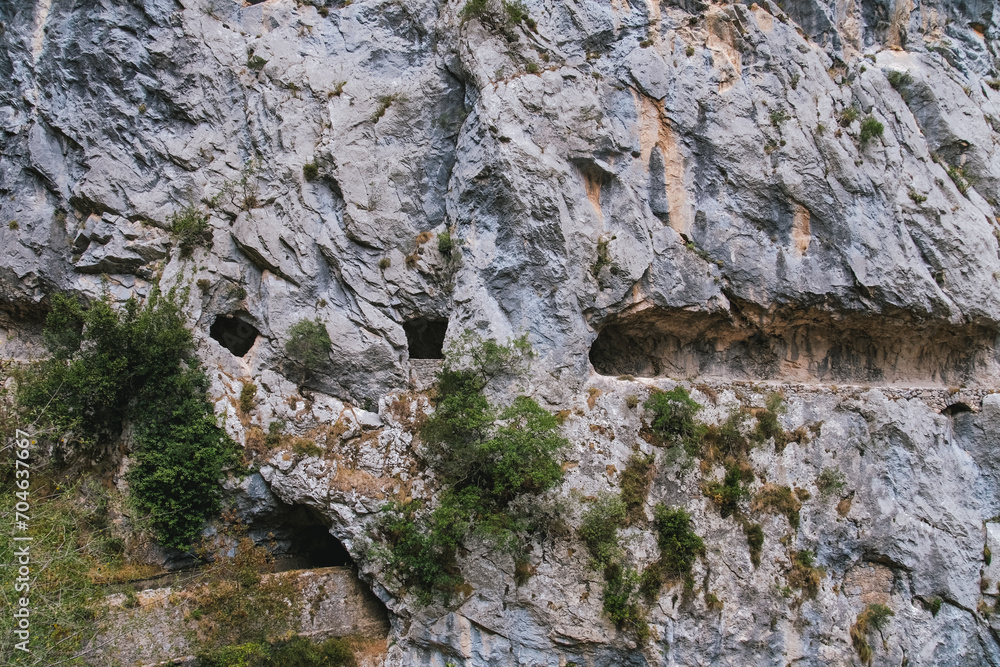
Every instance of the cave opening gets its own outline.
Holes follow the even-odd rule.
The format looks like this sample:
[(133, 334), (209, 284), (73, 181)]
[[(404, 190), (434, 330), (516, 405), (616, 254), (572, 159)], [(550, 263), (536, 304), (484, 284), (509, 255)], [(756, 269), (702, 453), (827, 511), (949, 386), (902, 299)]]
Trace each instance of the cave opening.
[[(990, 374), (997, 332), (989, 327), (922, 320), (903, 313), (875, 315), (864, 313), (840, 313), (811, 309), (766, 311), (745, 306), (730, 314), (653, 307), (609, 318), (599, 329), (588, 356), (596, 373), (608, 376), (622, 375), (682, 378), (708, 377), (754, 381), (769, 380), (815, 383), (911, 384), (920, 386), (957, 384)], [(945, 409), (951, 414), (963, 411), (959, 403)]]
[(218, 342), (235, 356), (242, 357), (247, 354), (261, 333), (252, 325), (233, 315), (218, 315), (209, 330), (211, 337)]
[(965, 402), (956, 402), (947, 406), (940, 411), (940, 414), (952, 417), (959, 414), (972, 412), (972, 408)]
[(421, 318), (406, 321), (403, 325), (407, 340), (409, 355), (410, 359), (443, 359), (444, 342), (449, 320), (437, 320)]

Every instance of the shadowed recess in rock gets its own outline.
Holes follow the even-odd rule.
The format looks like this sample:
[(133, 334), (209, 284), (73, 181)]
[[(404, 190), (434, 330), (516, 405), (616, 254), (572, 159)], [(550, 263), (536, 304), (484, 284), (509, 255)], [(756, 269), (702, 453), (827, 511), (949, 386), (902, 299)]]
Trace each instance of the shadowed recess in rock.
[(443, 347), (448, 324), (448, 320), (433, 320), (418, 318), (404, 323), (404, 329), (407, 339), (409, 354), (410, 359), (443, 359)]
[(628, 374), (647, 377), (704, 377), (801, 382), (841, 382), (946, 385), (988, 379), (995, 364), (996, 331), (983, 326), (921, 321), (909, 316), (835, 314), (819, 311), (742, 313), (740, 318), (675, 309), (650, 308), (612, 319), (602, 327), (589, 353), (595, 371), (604, 375)]
[(210, 328), (210, 336), (237, 357), (244, 357), (255, 342), (260, 333), (254, 326), (233, 315), (218, 315)]

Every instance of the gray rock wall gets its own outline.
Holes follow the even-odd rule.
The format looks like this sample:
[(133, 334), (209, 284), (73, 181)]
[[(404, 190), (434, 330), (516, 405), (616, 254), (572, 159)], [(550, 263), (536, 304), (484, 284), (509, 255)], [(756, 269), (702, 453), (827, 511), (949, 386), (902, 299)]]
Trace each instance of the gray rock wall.
[[(299, 434), (346, 422), (348, 431), (324, 441), (325, 459), (278, 455), (261, 471), (282, 501), (315, 507), (351, 548), (388, 493), (423, 493), (429, 482), (415, 466), (413, 428), (393, 414), (413, 398), (399, 393), (424, 376), (409, 363), (404, 321), (447, 318), (449, 341), (467, 327), (501, 339), (526, 332), (539, 355), (530, 389), (553, 409), (581, 409), (567, 424), (576, 462), (560, 496), (613, 489), (632, 445), (648, 450), (623, 400), (664, 379), (622, 384), (619, 374), (710, 379), (722, 396), (711, 420), (741, 402), (762, 400), (730, 380), (788, 383), (787, 429), (823, 423), (809, 441), (753, 460), (765, 477), (808, 488), (824, 467), (841, 467), (852, 496), (807, 502), (799, 532), (769, 518), (763, 565), (752, 569), (737, 525), (720, 518), (698, 491), (698, 478), (661, 457), (652, 499), (685, 503), (711, 548), (697, 576), (701, 598), (674, 607), (667, 592), (650, 614), (657, 640), (643, 648), (616, 632), (600, 614), (599, 583), (574, 539), (539, 546), (539, 573), (523, 588), (513, 586), (511, 564), (473, 547), (466, 568), (474, 593), (457, 610), (419, 609), (370, 570), (372, 585), (393, 611), (394, 664), (804, 664), (856, 662), (847, 632), (865, 601), (888, 601), (896, 613), (875, 662), (919, 664), (1000, 663), (988, 596), (979, 594), (983, 547), (994, 539), (996, 404), (987, 396), (997, 372), (1000, 83), (996, 2), (718, 2), (527, 2), (534, 25), (503, 26), (493, 16), (463, 21), (460, 2), (357, 0), (351, 4), (273, 0), (246, 6), (231, 0), (153, 0), (93, 3), (41, 0), (0, 6), (0, 355), (34, 356), (49, 294), (59, 290), (118, 299), (147, 294), (154, 282), (182, 290), (220, 413), (237, 439), (248, 436), (231, 400), (248, 380), (258, 384), (257, 426), (284, 417)], [(333, 343), (329, 360), (304, 377), (288, 362), (283, 347), (295, 321), (324, 321)], [(828, 573), (817, 599), (799, 602), (780, 593), (791, 547), (813, 549)], [(183, 258), (169, 238), (170, 217), (192, 203), (207, 214), (214, 241)], [(240, 358), (208, 334), (217, 317), (235, 315), (261, 334)], [(972, 412), (944, 416), (907, 390), (910, 386), (973, 391)], [(629, 544), (638, 562), (651, 558), (651, 536), (635, 534)], [(702, 604), (706, 590), (725, 601), (721, 612)], [(455, 250), (442, 253), (436, 236), (449, 230)], [(604, 392), (592, 407), (583, 399), (588, 386)], [(875, 386), (839, 394), (830, 384)], [(932, 596), (945, 601), (936, 617), (926, 609)], [(618, 434), (605, 442), (592, 425)]]

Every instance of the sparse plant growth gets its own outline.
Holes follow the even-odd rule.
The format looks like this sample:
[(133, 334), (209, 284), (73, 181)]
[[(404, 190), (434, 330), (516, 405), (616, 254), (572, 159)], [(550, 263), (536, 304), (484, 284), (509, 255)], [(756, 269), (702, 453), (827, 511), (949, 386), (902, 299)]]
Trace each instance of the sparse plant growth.
[(526, 73), (531, 74), (535, 74), (539, 73), (540, 69), (538, 64), (532, 61), (526, 62), (525, 69)]
[(746, 423), (752, 416), (744, 409), (740, 408), (732, 411), (722, 424), (702, 427), (704, 432), (701, 453), (704, 460), (711, 463), (725, 463), (732, 465), (745, 460), (751, 448), (752, 443), (744, 433)]
[(260, 162), (258, 158), (254, 158), (247, 161), (241, 170), (239, 180), (226, 180), (218, 193), (208, 200), (208, 205), (215, 210), (222, 205), (224, 199), (237, 210), (248, 211), (259, 206), (259, 193), (258, 174), (260, 170)]
[(787, 411), (787, 406), (782, 395), (776, 392), (772, 392), (766, 397), (765, 409), (757, 414), (757, 423), (753, 435), (754, 443), (761, 444), (773, 438), (775, 451), (781, 453), (788, 442), (788, 437), (780, 424), (778, 417)]
[(724, 479), (720, 482), (714, 479), (703, 482), (702, 491), (716, 506), (719, 510), (722, 518), (726, 518), (739, 511), (739, 502), (750, 495), (750, 491), (742, 484), (753, 480), (753, 473), (749, 466), (742, 466), (738, 464), (727, 465)]
[(1000, 91), (1000, 78), (994, 78), (992, 79), (986, 79), (985, 82), (990, 88), (996, 91)]
[(318, 319), (312, 320), (304, 319), (299, 321), (289, 329), (289, 338), (285, 345), (285, 350), (289, 357), (304, 369), (309, 370), (328, 361), (332, 343), (325, 325)]
[(203, 278), (196, 280), (196, 285), (199, 289), (202, 294), (207, 294), (211, 287), (211, 283), (208, 279)]
[(695, 48), (691, 45), (688, 45), (685, 50), (685, 53), (687, 57), (689, 57), (693, 56), (695, 52)]
[(706, 429), (703, 425), (695, 421), (694, 416), (703, 407), (691, 398), (687, 390), (679, 386), (667, 392), (654, 389), (643, 406), (652, 413), (651, 430), (670, 445), (682, 445), (689, 455), (696, 456)]
[[(889, 607), (878, 603), (871, 603), (858, 615), (856, 621), (851, 627), (849, 632), (853, 646), (861, 661), (866, 664), (870, 664), (872, 656), (872, 649), (868, 641), (873, 631), (877, 631), (880, 635), (894, 613)], [(884, 646), (884, 637), (882, 639)]]
[(946, 170), (949, 177), (953, 182), (961, 194), (965, 195), (970, 187), (968, 181), (965, 177), (964, 169), (946, 164)]
[(789, 116), (783, 109), (778, 109), (771, 112), (769, 117), (771, 125), (776, 128), (780, 128), (781, 124), (788, 120), (789, 120)]
[(199, 208), (192, 204), (179, 211), (167, 217), (171, 237), (178, 246), (182, 258), (190, 257), (195, 247), (211, 247), (213, 238), (212, 231), (208, 221), (208, 216)]
[(14, 231), (18, 230), (19, 228), (19, 223), (15, 220), (10, 220), (8, 224), (8, 226), (9, 230)]
[(625, 400), (626, 407), (630, 409), (636, 408), (639, 404), (640, 400), (638, 396), (633, 394), (627, 396)]
[(706, 592), (704, 596), (706, 607), (711, 611), (720, 611), (723, 609), (724, 605), (723, 601), (718, 598), (713, 592)]
[(591, 273), (594, 278), (598, 278), (601, 271), (604, 267), (611, 264), (610, 254), (608, 248), (609, 240), (601, 236), (597, 243), (597, 257), (591, 268)]
[(380, 270), (384, 271), (391, 267), (391, 259), (388, 257), (384, 257), (379, 260), (378, 266)]
[(883, 136), (884, 128), (883, 124), (875, 119), (871, 114), (861, 121), (859, 140), (863, 146), (872, 139)]
[(525, 3), (521, 0), (468, 0), (460, 12), (460, 16), (463, 22), (469, 20), (478, 20), (483, 26), (489, 30), (503, 34), (509, 42), (517, 41), (516, 27), (522, 24), (530, 31), (535, 31), (537, 27), (536, 21), (530, 17)]
[(990, 566), (992, 558), (992, 553), (990, 548), (988, 545), (984, 545), (983, 553), (983, 557), (984, 563), (987, 567)]
[(377, 123), (385, 114), (394, 102), (403, 101), (403, 96), (397, 92), (392, 94), (382, 95), (377, 98), (377, 105), (372, 117), (372, 122)]
[(851, 106), (844, 109), (837, 114), (839, 124), (843, 127), (847, 127), (860, 118), (860, 112), (857, 107)]
[(644, 506), (654, 472), (655, 455), (651, 454), (646, 456), (639, 454), (632, 454), (621, 476), (621, 497), (626, 507), (626, 524), (642, 523), (646, 518), (644, 510)]
[(795, 530), (799, 529), (801, 504), (800, 500), (795, 496), (790, 488), (786, 486), (778, 486), (770, 483), (764, 485), (755, 498), (752, 504), (752, 509), (756, 511), (763, 511), (786, 516), (791, 527)]
[(797, 89), (797, 86), (800, 80), (800, 75), (797, 73), (793, 73), (790, 77), (789, 81), (790, 85), (793, 90)]
[(55, 294), (43, 337), (52, 358), (31, 368), (18, 382), (17, 401), (36, 431), (46, 430), (61, 439), (54, 447), (56, 461), (109, 455), (115, 461), (123, 454), (114, 448), (126, 422), (131, 424), (133, 448), (128, 478), (131, 498), (139, 510), (149, 516), (150, 527), (165, 547), (187, 548), (207, 519), (218, 513), (222, 471), (236, 463), (235, 446), (218, 425), (206, 396), (207, 382), (194, 357), (191, 334), (184, 326), (181, 309), (172, 292), (165, 296), (154, 290), (143, 306), (131, 299), (118, 311), (105, 299), (94, 301), (86, 311), (73, 297)]
[(942, 599), (939, 597), (932, 597), (927, 601), (928, 608), (931, 612), (932, 616), (936, 617), (940, 610), (942, 605)]
[(248, 381), (242, 385), (239, 401), (239, 405), (241, 412), (245, 415), (249, 414), (253, 409), (257, 391), (257, 385), (250, 381)]
[(315, 162), (311, 162), (303, 165), (303, 175), (306, 181), (312, 182), (316, 180), (319, 176), (319, 167)]
[(333, 87), (329, 94), (330, 97), (339, 96), (343, 93), (344, 88), (347, 82), (345, 81), (338, 81)]
[(791, 559), (792, 563), (788, 576), (788, 584), (794, 588), (801, 590), (805, 598), (814, 598), (818, 593), (821, 582), (826, 573), (824, 568), (815, 565), (813, 552), (808, 550), (794, 552)]
[(816, 485), (820, 492), (825, 496), (838, 495), (845, 486), (846, 481), (844, 475), (839, 469), (833, 468), (824, 468), (816, 478)]
[(758, 524), (751, 524), (747, 522), (743, 524), (743, 529), (746, 536), (752, 564), (756, 567), (759, 567), (762, 550), (764, 542), (764, 535), (762, 527)]
[(462, 580), (456, 564), (456, 550), (470, 531), (490, 540), (501, 550), (524, 556), (523, 536), (534, 526), (528, 503), (560, 482), (563, 472), (556, 455), (569, 443), (558, 434), (558, 420), (528, 396), (518, 396), (508, 407), (491, 404), (482, 391), (493, 381), (520, 376), (533, 354), (524, 336), (504, 345), (466, 331), (449, 347), (437, 379), (436, 410), (420, 430), (428, 460), (442, 488), (437, 506), (430, 510), (419, 501), (388, 505), (374, 531), (386, 544), (377, 548), (389, 571), (401, 583), (411, 588), (425, 604), (436, 596), (447, 599)]
[(912, 77), (907, 71), (895, 70), (889, 70), (886, 74), (887, 80), (894, 89), (901, 92), (912, 82)]
[(927, 196), (920, 194), (914, 189), (911, 188), (908, 193), (909, 198), (916, 204), (919, 205), (923, 203), (927, 200)]

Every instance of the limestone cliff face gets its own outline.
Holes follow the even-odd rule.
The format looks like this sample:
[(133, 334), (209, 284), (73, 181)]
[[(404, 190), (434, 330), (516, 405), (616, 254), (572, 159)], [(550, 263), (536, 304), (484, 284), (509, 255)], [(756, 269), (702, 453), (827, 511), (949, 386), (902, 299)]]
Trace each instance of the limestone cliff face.
[[(468, 327), (500, 339), (526, 332), (539, 355), (530, 389), (553, 409), (579, 409), (564, 426), (574, 445), (562, 497), (612, 488), (633, 447), (652, 452), (626, 399), (681, 378), (708, 379), (716, 397), (695, 393), (715, 421), (737, 404), (762, 406), (763, 390), (730, 381), (785, 383), (790, 408), (783, 426), (813, 433), (780, 454), (755, 453), (754, 465), (770, 480), (814, 491), (797, 532), (772, 516), (761, 567), (752, 567), (739, 525), (721, 518), (698, 490), (699, 473), (660, 462), (650, 499), (686, 504), (710, 549), (695, 579), (725, 604), (672, 603), (669, 589), (650, 612), (656, 641), (641, 647), (601, 617), (599, 582), (573, 535), (537, 545), (538, 574), (516, 588), (512, 565), (471, 544), (465, 572), (474, 590), (460, 607), (420, 609), (370, 570), (373, 587), (394, 613), (390, 664), (847, 664), (856, 659), (847, 631), (866, 601), (888, 601), (896, 614), (874, 659), (885, 664), (999, 664), (992, 590), (980, 591), (981, 578), (1000, 579), (982, 560), (1000, 512), (1000, 472), (994, 459), (1000, 404), (987, 394), (998, 371), (1000, 123), (1000, 21), (994, 1), (828, 2), (803, 0), (749, 5), (692, 1), (527, 2), (531, 22), (505, 27), (489, 17), (462, 20), (462, 2), (356, 0), (348, 4), (275, 0), (244, 6), (231, 0), (156, 0), (89, 3), (40, 0), (0, 6), (0, 308), (4, 357), (36, 354), (39, 325), (52, 291), (145, 295), (153, 283), (189, 289), (187, 311), (231, 431), (246, 436), (229, 400), (249, 378), (260, 385), (259, 424), (283, 417), (302, 433), (336, 422), (349, 427), (326, 439), (327, 458), (277, 456), (261, 472), (281, 500), (317, 508), (350, 547), (387, 492), (424, 492), (400, 392), (421, 381), (410, 358), (419, 331), (446, 321), (449, 340)], [(294, 322), (316, 318), (325, 323), (334, 343), (329, 362), (303, 382), (288, 367), (283, 345)], [(789, 549), (812, 549), (828, 574), (815, 601), (782, 596)], [(169, 217), (191, 203), (209, 212), (214, 242), (183, 258), (168, 236)], [(818, 473), (840, 467), (848, 482), (841, 498), (821, 499), (814, 487)], [(637, 532), (628, 546), (638, 563), (652, 559), (652, 537)], [(436, 236), (447, 231), (455, 243), (449, 254)], [(936, 616), (927, 609), (933, 597), (945, 602)]]

